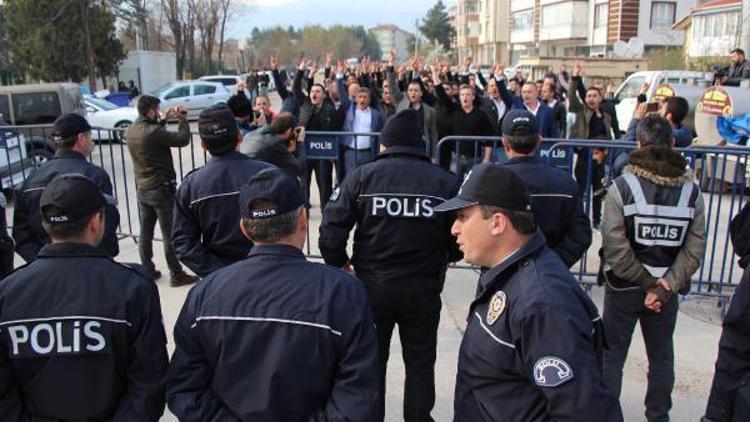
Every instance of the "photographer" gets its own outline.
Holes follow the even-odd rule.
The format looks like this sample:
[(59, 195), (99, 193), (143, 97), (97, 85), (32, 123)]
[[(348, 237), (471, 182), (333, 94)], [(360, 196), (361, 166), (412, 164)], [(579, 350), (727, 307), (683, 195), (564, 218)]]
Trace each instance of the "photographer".
[(730, 58), (732, 62), (727, 71), (726, 75), (722, 76), (719, 78), (721, 85), (728, 86), (739, 86), (741, 81), (744, 79), (750, 79), (750, 65), (745, 58), (744, 50), (735, 47), (730, 53)]
[[(176, 108), (170, 107), (165, 112), (165, 120), (161, 119), (159, 107), (161, 100), (152, 96), (144, 95), (139, 98), (137, 106), (139, 116), (127, 130), (127, 146), (133, 161), (140, 217), (139, 253), (142, 264), (150, 271), (153, 279), (161, 278), (161, 272), (157, 270), (152, 260), (153, 256), (152, 243), (156, 221), (160, 223), (166, 260), (171, 274), (170, 285), (174, 287), (191, 284), (197, 281), (198, 277), (188, 275), (183, 270), (173, 250), (171, 238), (174, 198), (176, 187), (176, 178), (171, 149), (189, 145), (191, 138), (189, 125), (187, 121), (187, 109), (180, 107)], [(166, 120), (179, 119), (177, 133), (165, 129)]]
[(296, 120), (290, 112), (281, 112), (272, 119), (270, 124), (259, 129), (245, 136), (240, 146), (240, 152), (253, 158), (273, 164), (280, 168), (285, 169), (299, 177), (303, 174), (304, 168), (301, 162), (294, 154), (304, 154), (304, 145), (305, 131), (304, 127), (296, 126)]

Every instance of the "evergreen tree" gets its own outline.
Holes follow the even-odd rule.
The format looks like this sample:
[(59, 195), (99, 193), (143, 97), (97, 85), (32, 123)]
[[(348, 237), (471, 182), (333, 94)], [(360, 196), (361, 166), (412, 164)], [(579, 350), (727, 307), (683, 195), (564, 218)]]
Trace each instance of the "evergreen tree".
[(426, 14), (422, 20), (422, 24), (419, 28), (420, 31), (430, 42), (440, 44), (446, 51), (451, 49), (451, 41), (455, 34), (455, 30), (450, 23), (448, 12), (442, 0), (439, 0)]

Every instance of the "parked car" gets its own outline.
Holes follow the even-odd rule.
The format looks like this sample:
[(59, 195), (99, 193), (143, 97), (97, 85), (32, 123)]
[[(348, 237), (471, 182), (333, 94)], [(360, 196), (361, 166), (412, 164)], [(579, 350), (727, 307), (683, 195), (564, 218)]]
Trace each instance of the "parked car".
[[(54, 154), (55, 145), (50, 134), (52, 129), (52, 124), (62, 113), (73, 112), (86, 116), (86, 109), (79, 83), (47, 83), (43, 84), (35, 84), (0, 86), (0, 114), (6, 124), (11, 126), (10, 133), (18, 138), (8, 138), (6, 133), (6, 148), (10, 151), (15, 143), (14, 139), (18, 139), (18, 145), (23, 147), (23, 153), (6, 154), (0, 151), (0, 155), (11, 158), (9, 166), (20, 172), (22, 168), (26, 168), (25, 160), (29, 160), (37, 166), (49, 159)], [(14, 172), (13, 179), (17, 176)]]
[(617, 116), (621, 130), (626, 131), (629, 125), (636, 107), (637, 99), (645, 82), (649, 85), (645, 93), (647, 100), (651, 98), (662, 83), (681, 84), (689, 83), (691, 84), (697, 81), (704, 80), (706, 76), (705, 72), (687, 71), (642, 71), (631, 74), (620, 86), (614, 96), (616, 103)]
[[(121, 107), (109, 101), (91, 96), (85, 96), (84, 99), (86, 106), (86, 118), (90, 125), (96, 129), (92, 131), (92, 138), (95, 140), (108, 140), (119, 141), (124, 134), (124, 130), (138, 117), (137, 109), (133, 107)], [(95, 130), (101, 128), (102, 130)]]
[(161, 99), (161, 109), (164, 110), (169, 107), (175, 107), (180, 106), (185, 107), (188, 111), (188, 118), (197, 118), (201, 111), (209, 107), (218, 103), (225, 102), (233, 95), (220, 83), (197, 80), (198, 81), (179, 81), (171, 82), (162, 86), (151, 94)]

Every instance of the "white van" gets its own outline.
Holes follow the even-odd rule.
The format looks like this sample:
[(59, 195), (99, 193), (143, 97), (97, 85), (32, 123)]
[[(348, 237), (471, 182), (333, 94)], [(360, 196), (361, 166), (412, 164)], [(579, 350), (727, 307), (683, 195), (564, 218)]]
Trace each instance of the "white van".
[(636, 107), (637, 102), (637, 98), (640, 93), (644, 83), (648, 83), (648, 90), (644, 93), (649, 101), (656, 90), (663, 83), (680, 84), (692, 84), (705, 80), (708, 85), (711, 80), (706, 73), (694, 71), (641, 71), (632, 74), (623, 82), (616, 92), (614, 96), (616, 103), (617, 117), (619, 122), (619, 126), (622, 132), (626, 131), (629, 125)]

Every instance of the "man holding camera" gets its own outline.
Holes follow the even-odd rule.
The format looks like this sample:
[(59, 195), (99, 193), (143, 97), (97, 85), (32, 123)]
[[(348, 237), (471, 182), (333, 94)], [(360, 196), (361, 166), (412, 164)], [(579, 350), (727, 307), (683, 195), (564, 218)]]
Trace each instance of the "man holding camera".
[[(176, 175), (173, 163), (171, 148), (188, 146), (190, 142), (190, 129), (187, 119), (187, 110), (183, 107), (166, 109), (165, 120), (160, 119), (159, 98), (145, 95), (139, 98), (137, 105), (139, 116), (127, 130), (127, 145), (133, 162), (140, 215), (139, 255), (142, 263), (151, 273), (154, 279), (161, 278), (161, 272), (157, 270), (152, 260), (153, 256), (152, 243), (156, 221), (159, 221), (163, 239), (164, 251), (171, 276), (170, 285), (176, 287), (194, 283), (199, 278), (185, 273), (176, 256), (172, 246), (171, 237), (174, 199), (176, 187)], [(177, 133), (169, 131), (164, 126), (166, 121), (175, 118), (179, 120)]]
[(750, 64), (746, 61), (744, 49), (736, 48), (730, 52), (730, 57), (732, 64), (726, 70), (726, 74), (720, 76), (721, 85), (728, 86), (739, 86), (741, 81), (745, 79), (750, 79)]
[(300, 178), (304, 172), (304, 165), (294, 154), (304, 154), (304, 147), (305, 131), (304, 127), (298, 126), (295, 117), (289, 112), (284, 111), (274, 117), (269, 126), (265, 126), (245, 136), (240, 146), (240, 152), (253, 158), (273, 164), (292, 173)]

